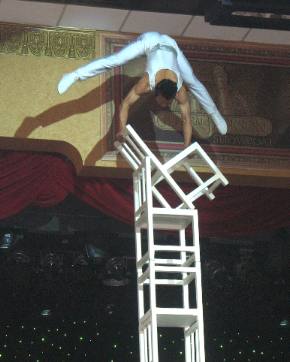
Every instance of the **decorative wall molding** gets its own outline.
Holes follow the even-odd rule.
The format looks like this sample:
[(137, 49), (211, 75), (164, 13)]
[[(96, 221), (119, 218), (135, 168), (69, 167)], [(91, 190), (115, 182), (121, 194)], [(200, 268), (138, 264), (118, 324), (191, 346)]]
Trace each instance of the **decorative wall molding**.
[(53, 28), (48, 27), (46, 28), (40, 27), (38, 28), (30, 26), (16, 24), (0, 23), (0, 53), (11, 53), (19, 55), (26, 55), (41, 56), (56, 57), (78, 59), (92, 59), (95, 55), (95, 43), (96, 31), (89, 31), (69, 29)]

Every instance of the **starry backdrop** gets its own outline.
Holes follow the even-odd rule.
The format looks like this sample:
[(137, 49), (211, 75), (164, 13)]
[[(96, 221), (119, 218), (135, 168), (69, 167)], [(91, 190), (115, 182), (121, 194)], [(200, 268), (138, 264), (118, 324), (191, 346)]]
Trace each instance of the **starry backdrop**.
[[(28, 208), (20, 214), (0, 222), (0, 283), (1, 287), (0, 310), (0, 361), (60, 362), (64, 361), (139, 362), (135, 259), (133, 227), (122, 224), (81, 203), (72, 197), (68, 197), (63, 203), (49, 209)], [(201, 239), (206, 352), (207, 362), (246, 361), (290, 362), (290, 339), (289, 316), (290, 298), (289, 277), (290, 235), (288, 230), (282, 229), (266, 235), (261, 234), (237, 239)], [(179, 329), (159, 329), (160, 362), (173, 362), (184, 361), (183, 335)], [(165, 294), (163, 299), (175, 297)], [(167, 241), (170, 235), (163, 235)]]

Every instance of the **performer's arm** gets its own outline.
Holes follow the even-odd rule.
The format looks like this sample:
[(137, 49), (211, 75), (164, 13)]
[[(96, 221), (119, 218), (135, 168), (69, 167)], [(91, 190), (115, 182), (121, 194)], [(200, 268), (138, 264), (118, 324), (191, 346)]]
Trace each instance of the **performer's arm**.
[(192, 134), (192, 128), (191, 115), (190, 106), (188, 98), (186, 91), (184, 87), (182, 87), (179, 91), (176, 96), (176, 98), (179, 104), (183, 125), (184, 145), (185, 148), (189, 146), (191, 144)]
[(128, 119), (128, 115), (130, 107), (140, 98), (140, 95), (138, 95), (136, 89), (136, 84), (130, 91), (122, 102), (120, 107), (119, 118), (119, 131), (122, 132), (126, 125)]
[(133, 87), (129, 92), (122, 102), (120, 107), (119, 116), (119, 133), (118, 131), (117, 136), (121, 141), (122, 135), (122, 133), (127, 123), (129, 111), (130, 107), (139, 99), (141, 95), (145, 93), (148, 89), (148, 80), (146, 76), (143, 76)]

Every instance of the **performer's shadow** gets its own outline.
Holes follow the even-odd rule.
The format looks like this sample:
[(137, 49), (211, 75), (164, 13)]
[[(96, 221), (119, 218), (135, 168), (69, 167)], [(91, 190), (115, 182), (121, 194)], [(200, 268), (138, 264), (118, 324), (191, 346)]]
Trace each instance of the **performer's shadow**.
[[(112, 84), (118, 84), (121, 80), (121, 76), (116, 76), (110, 78), (100, 85), (81, 97), (57, 104), (46, 110), (34, 117), (27, 116), (15, 132), (15, 138), (27, 138), (35, 130), (40, 127), (46, 127), (55, 123), (63, 120), (74, 115), (86, 113), (91, 111), (109, 102), (113, 102), (115, 111), (113, 115), (111, 124), (106, 133), (96, 144), (86, 158), (84, 162), (85, 165), (93, 165), (97, 160), (103, 156), (104, 150), (104, 145), (111, 143), (115, 136), (114, 131), (115, 127), (112, 126), (116, 124), (116, 116), (118, 113), (119, 105), (120, 101), (116, 101), (113, 96), (113, 92), (108, 92)], [(80, 124), (80, 129), (86, 125)], [(122, 75), (122, 84), (124, 81)]]
[(22, 123), (15, 133), (15, 137), (22, 138), (26, 138), (36, 129), (40, 127), (46, 127), (52, 124), (63, 120), (73, 115), (85, 113), (89, 112), (99, 107), (109, 101), (113, 101), (112, 95), (107, 93), (106, 90), (111, 80), (109, 78), (100, 86), (94, 89), (80, 98), (75, 99), (55, 105), (34, 117), (25, 117)]
[[(121, 99), (115, 99), (112, 92), (107, 90), (112, 88), (112, 84), (118, 85), (122, 84), (122, 93), (126, 95), (139, 78), (125, 76), (116, 74), (113, 78), (109, 78), (99, 86), (81, 97), (55, 105), (34, 117), (25, 117), (22, 123), (15, 133), (15, 138), (28, 138), (33, 131), (40, 127), (46, 127), (50, 125), (63, 120), (71, 116), (89, 112), (109, 102), (113, 102), (114, 113), (111, 121), (106, 133), (99, 139), (84, 160), (84, 166), (94, 166), (97, 161), (104, 156), (107, 151), (114, 150), (113, 145), (116, 131), (118, 131), (118, 116)], [(156, 114), (161, 110), (158, 106), (151, 92), (141, 97), (131, 108), (128, 121), (142, 137), (142, 139), (150, 141), (150, 145), (159, 156), (158, 143), (156, 140), (156, 131), (152, 119), (152, 113)], [(179, 117), (175, 116), (178, 122), (182, 122)], [(180, 133), (180, 129), (176, 128), (175, 132)], [(166, 123), (166, 117), (162, 120)], [(80, 129), (86, 125), (80, 125)]]

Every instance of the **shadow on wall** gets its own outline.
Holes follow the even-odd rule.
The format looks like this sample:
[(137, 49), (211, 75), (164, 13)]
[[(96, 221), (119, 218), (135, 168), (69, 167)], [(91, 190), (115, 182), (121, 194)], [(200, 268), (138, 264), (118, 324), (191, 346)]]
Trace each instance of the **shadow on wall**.
[[(104, 105), (109, 102), (113, 102), (114, 113), (112, 119), (111, 125), (107, 132), (95, 145), (89, 153), (84, 161), (84, 166), (94, 166), (96, 162), (104, 155), (104, 150), (108, 150), (108, 145), (112, 144), (115, 138), (115, 130), (118, 131), (119, 126), (118, 117), (120, 104), (121, 100), (114, 97), (114, 92), (108, 92), (112, 85), (117, 85), (122, 84), (123, 88), (123, 94), (126, 94), (139, 79), (122, 75), (116, 75), (106, 80), (103, 84), (81, 97), (62, 103), (53, 106), (34, 117), (26, 116), (14, 134), (16, 138), (28, 138), (33, 131), (40, 127), (46, 127), (50, 125), (63, 120), (74, 115), (85, 113), (93, 110)], [(150, 93), (140, 97), (139, 101), (134, 104), (130, 110), (128, 123), (130, 123), (143, 138), (154, 142), (154, 126), (152, 120), (152, 112), (157, 114), (160, 110), (155, 100), (154, 95)], [(176, 122), (181, 122), (180, 118), (175, 115), (170, 115), (176, 117)], [(180, 134), (180, 126), (174, 130)], [(168, 125), (172, 126), (172, 122), (168, 120)], [(166, 116), (162, 121), (167, 122)], [(157, 150), (157, 144), (154, 148)]]
[[(112, 120), (112, 125), (116, 122), (116, 115), (120, 106), (113, 97), (113, 94), (107, 91), (110, 83), (112, 82), (120, 82), (120, 76), (115, 76), (113, 80), (111, 78), (107, 80), (100, 86), (92, 90), (83, 96), (66, 102), (57, 104), (34, 117), (26, 116), (15, 133), (15, 138), (28, 138), (31, 133), (36, 129), (40, 127), (46, 127), (50, 125), (63, 120), (74, 115), (85, 113), (89, 112), (109, 102), (114, 102), (114, 109), (116, 110)], [(91, 150), (84, 163), (86, 165), (94, 165), (97, 160), (103, 156), (102, 153), (103, 148), (102, 145), (107, 144), (109, 140), (114, 138), (113, 130), (111, 126), (105, 136), (98, 141), (95, 147)]]

